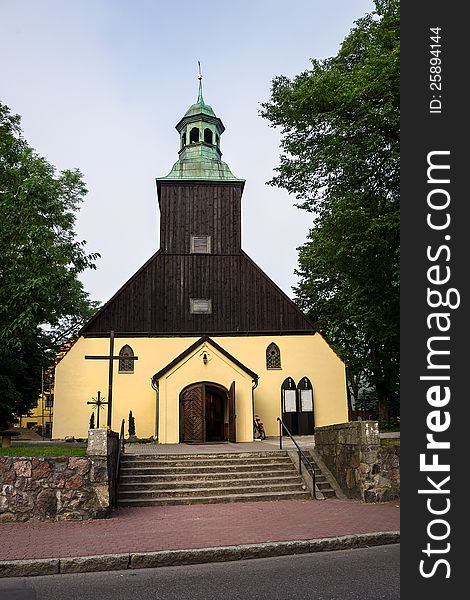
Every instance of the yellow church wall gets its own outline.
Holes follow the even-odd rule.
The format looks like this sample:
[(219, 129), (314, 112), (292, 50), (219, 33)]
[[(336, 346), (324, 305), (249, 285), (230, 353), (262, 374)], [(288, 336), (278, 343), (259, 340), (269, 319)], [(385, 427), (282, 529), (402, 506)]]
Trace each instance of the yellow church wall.
[[(240, 360), (259, 376), (259, 382), (254, 394), (255, 414), (259, 415), (268, 436), (278, 434), (277, 417), (281, 417), (281, 386), (286, 377), (291, 377), (297, 386), (302, 377), (309, 377), (313, 387), (315, 425), (320, 426), (344, 422), (348, 421), (345, 372), (344, 364), (333, 351), (321, 335), (317, 333), (313, 335), (266, 336), (213, 338), (225, 349)], [(276, 343), (280, 349), (281, 359), (281, 369), (266, 369), (266, 348), (272, 342)]]
[[(127, 344), (131, 347), (138, 358), (134, 363), (134, 373), (118, 373), (118, 361), (114, 361), (113, 385), (112, 430), (120, 431), (122, 419), (126, 420), (125, 431), (127, 436), (128, 411), (132, 410), (136, 426), (136, 434), (142, 438), (154, 436), (156, 429), (156, 393), (151, 386), (151, 377), (199, 338), (115, 338), (114, 354), (117, 355), (122, 347)], [(95, 356), (109, 356), (109, 338), (80, 338), (56, 367), (56, 376), (54, 418), (52, 437), (58, 439), (72, 435), (79, 439), (87, 437), (90, 417), (94, 406), (86, 404), (97, 396), (97, 390), (107, 401), (108, 391), (108, 360), (86, 360), (84, 355)], [(100, 419), (100, 427), (107, 424), (107, 406), (101, 408)]]
[[(308, 377), (313, 384), (315, 425), (320, 426), (348, 421), (344, 365), (319, 333), (311, 335), (213, 337), (214, 341), (260, 377), (254, 393), (255, 413), (261, 417), (268, 435), (276, 435), (278, 431), (276, 419), (281, 413), (280, 389), (283, 381), (291, 376), (297, 385), (301, 377)], [(138, 359), (133, 373), (118, 373), (118, 361), (114, 361), (113, 408), (112, 429), (119, 431), (122, 419), (126, 419), (126, 435), (129, 409), (133, 412), (136, 424), (136, 434), (142, 438), (154, 436), (156, 432), (156, 393), (151, 386), (151, 378), (197, 340), (200, 336), (168, 338), (115, 338), (115, 356), (125, 344), (130, 345)], [(206, 367), (198, 357), (201, 347), (164, 375), (159, 383), (159, 442), (164, 443), (177, 443), (179, 438), (179, 394), (187, 385), (203, 381), (217, 383), (229, 389), (232, 381), (236, 382), (237, 439), (243, 441), (252, 440), (252, 384), (250, 376), (209, 344), (208, 348), (211, 358)], [(98, 389), (107, 401), (108, 387), (108, 360), (85, 360), (84, 355), (109, 355), (109, 338), (80, 338), (56, 368), (53, 438), (62, 438), (69, 434), (79, 438), (86, 437), (93, 407), (86, 403), (96, 397)], [(272, 341), (279, 346), (281, 354), (281, 369), (266, 370), (266, 348)], [(106, 425), (107, 407), (101, 410), (100, 425)]]

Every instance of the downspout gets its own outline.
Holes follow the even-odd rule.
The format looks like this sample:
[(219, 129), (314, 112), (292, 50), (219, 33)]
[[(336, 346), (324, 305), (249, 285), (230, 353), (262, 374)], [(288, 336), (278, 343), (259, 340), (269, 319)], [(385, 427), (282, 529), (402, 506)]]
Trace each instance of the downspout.
[(154, 381), (152, 378), (151, 385), (154, 390), (155, 390), (156, 394), (156, 406), (155, 437), (155, 438), (158, 443), (159, 437), (159, 388), (158, 381)]
[[(252, 388), (252, 415), (253, 425), (254, 423), (254, 418), (255, 414), (254, 405), (254, 391), (258, 386), (259, 378), (257, 378), (252, 380), (253, 385)], [(254, 425), (253, 427), (253, 442), (254, 440)]]

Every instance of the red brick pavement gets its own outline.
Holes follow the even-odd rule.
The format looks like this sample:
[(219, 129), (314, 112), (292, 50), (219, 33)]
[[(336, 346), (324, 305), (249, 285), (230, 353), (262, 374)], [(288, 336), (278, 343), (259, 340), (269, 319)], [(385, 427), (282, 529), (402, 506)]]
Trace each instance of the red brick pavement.
[(255, 543), (322, 538), (349, 534), (399, 530), (399, 503), (367, 504), (351, 501), (329, 500), (325, 501), (287, 501), (130, 508), (119, 508), (110, 519), (79, 522), (52, 522), (0, 524), (0, 560), (10, 560), (40, 558), (52, 558), (209, 547)]

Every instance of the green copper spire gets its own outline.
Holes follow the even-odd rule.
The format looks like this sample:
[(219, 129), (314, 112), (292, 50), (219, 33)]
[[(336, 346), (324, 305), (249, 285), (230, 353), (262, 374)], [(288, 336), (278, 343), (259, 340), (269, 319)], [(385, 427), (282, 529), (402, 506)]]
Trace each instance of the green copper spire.
[(204, 103), (202, 89), (202, 75), (199, 62), (198, 78), (199, 82), (197, 101), (188, 109), (183, 117), (175, 127), (180, 135), (180, 142), (179, 159), (173, 166), (170, 172), (166, 177), (158, 178), (157, 181), (170, 180), (208, 180), (231, 181), (245, 181), (236, 178), (231, 172), (227, 164), (221, 160), (220, 137), (225, 129), (221, 119), (216, 116), (212, 108)]
[(201, 72), (200, 61), (198, 61), (198, 75), (199, 85), (197, 103), (202, 105), (204, 104), (202, 92), (202, 79), (203, 77)]

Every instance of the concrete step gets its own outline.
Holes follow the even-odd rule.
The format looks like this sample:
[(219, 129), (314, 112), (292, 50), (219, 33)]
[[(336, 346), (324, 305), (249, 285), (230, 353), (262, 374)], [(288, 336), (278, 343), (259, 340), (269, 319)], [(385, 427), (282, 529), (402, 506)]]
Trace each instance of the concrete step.
[(149, 486), (164, 488), (168, 488), (173, 487), (178, 489), (200, 487), (224, 487), (230, 485), (238, 485), (242, 486), (253, 485), (257, 485), (260, 487), (274, 483), (300, 483), (299, 476), (295, 473), (286, 474), (288, 475), (267, 473), (262, 477), (240, 477), (238, 473), (228, 475), (221, 475), (214, 477), (209, 474), (197, 476), (188, 476), (177, 478), (170, 476), (161, 477), (149, 476), (121, 476), (120, 481), (120, 487), (123, 491), (131, 489), (145, 489)]
[(249, 452), (227, 453), (220, 453), (180, 454), (121, 454), (121, 459), (124, 461), (155, 460), (197, 460), (201, 459), (206, 460), (213, 460), (222, 459), (225, 461), (235, 461), (241, 459), (276, 457), (288, 458), (288, 453), (285, 451), (265, 451), (263, 452)]
[(209, 471), (186, 473), (177, 473), (171, 472), (161, 475), (162, 474), (155, 475), (151, 473), (140, 474), (136, 474), (132, 471), (128, 471), (124, 473), (121, 470), (120, 477), (120, 483), (138, 483), (152, 480), (157, 481), (163, 481), (170, 480), (176, 482), (180, 482), (190, 481), (194, 479), (207, 481), (214, 480), (223, 480), (231, 477), (244, 480), (251, 479), (255, 480), (285, 477), (296, 477), (298, 475), (295, 469), (285, 469), (287, 470), (265, 471), (241, 471), (229, 472)]
[(206, 487), (197, 487), (189, 489), (169, 488), (165, 489), (150, 489), (130, 491), (120, 489), (118, 496), (119, 501), (125, 501), (129, 499), (149, 499), (167, 497), (173, 498), (188, 497), (205, 497), (248, 494), (262, 494), (282, 492), (305, 492), (300, 482), (293, 483), (272, 484), (261, 487), (257, 485), (242, 486), (232, 485), (214, 488)]
[(322, 471), (316, 462), (313, 455), (309, 450), (309, 456), (315, 470), (315, 482), (318, 488), (321, 492), (325, 498), (336, 498), (336, 493), (329, 483), (327, 478)]
[(269, 501), (283, 499), (310, 499), (311, 497), (287, 452), (264, 452), (228, 454), (166, 455), (122, 455), (121, 460), (118, 504), (124, 506), (142, 506), (176, 504), (254, 501)]
[[(211, 467), (187, 464), (183, 466), (133, 466), (121, 465), (120, 472), (123, 475), (164, 475), (173, 473), (177, 475), (207, 472)], [(216, 464), (217, 472), (221, 473), (248, 472), (257, 472), (261, 470), (271, 471), (295, 471), (295, 465), (292, 462), (288, 463), (271, 463), (261, 464), (257, 463), (237, 465), (228, 464)]]
[(184, 467), (190, 465), (194, 467), (208, 468), (206, 467), (214, 468), (220, 466), (235, 467), (245, 465), (265, 465), (278, 464), (289, 465), (293, 463), (289, 457), (283, 457), (269, 456), (267, 457), (258, 457), (234, 459), (228, 461), (221, 458), (208, 460), (204, 459), (187, 460), (150, 459), (150, 458), (129, 461), (125, 460), (121, 462), (123, 468), (132, 468), (153, 467), (157, 468), (176, 467)]
[(232, 494), (216, 496), (184, 496), (176, 498), (171, 497), (151, 498), (140, 498), (125, 500), (118, 500), (119, 506), (150, 506), (165, 505), (188, 504), (202, 504), (236, 502), (265, 501), (292, 500), (310, 500), (311, 498), (309, 493), (305, 491), (290, 491), (286, 492), (279, 492), (263, 493), (259, 492), (251, 494)]

